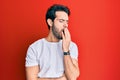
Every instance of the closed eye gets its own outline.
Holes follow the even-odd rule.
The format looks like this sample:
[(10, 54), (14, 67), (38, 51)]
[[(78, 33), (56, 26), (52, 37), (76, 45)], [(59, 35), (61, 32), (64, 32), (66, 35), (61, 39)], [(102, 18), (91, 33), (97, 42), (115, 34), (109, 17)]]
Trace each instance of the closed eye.
[(64, 23), (66, 21), (68, 24), (68, 20), (60, 19), (59, 20), (60, 23)]
[(63, 19), (59, 19), (59, 22), (63, 23), (65, 20)]

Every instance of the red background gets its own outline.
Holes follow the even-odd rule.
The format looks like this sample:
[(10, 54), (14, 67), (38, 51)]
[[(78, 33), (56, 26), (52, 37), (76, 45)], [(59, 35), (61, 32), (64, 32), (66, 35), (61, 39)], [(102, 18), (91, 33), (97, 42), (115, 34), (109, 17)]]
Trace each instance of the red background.
[(45, 22), (45, 15), (47, 8), (51, 5), (55, 3), (58, 3), (66, 5), (71, 9), (71, 13), (69, 25), (69, 29), (71, 33), (72, 37), (72, 40), (77, 43), (79, 50), (79, 65), (81, 73), (79, 78), (77, 79), (80, 80), (120, 80), (120, 27), (120, 1), (118, 0), (73, 0), (75, 1), (69, 0), (43, 0), (45, 1), (39, 0), (1, 0), (0, 3), (0, 35), (0, 46), (1, 44), (0, 51), (0, 80), (25, 80), (25, 57), (28, 46), (33, 42), (39, 39), (40, 38), (44, 37), (48, 34), (48, 30), (47, 26)]

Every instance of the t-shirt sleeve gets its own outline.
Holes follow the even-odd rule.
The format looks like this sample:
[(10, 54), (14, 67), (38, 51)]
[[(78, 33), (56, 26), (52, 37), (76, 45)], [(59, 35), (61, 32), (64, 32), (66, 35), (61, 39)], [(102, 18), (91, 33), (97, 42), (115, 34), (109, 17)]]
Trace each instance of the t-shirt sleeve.
[(73, 58), (78, 60), (78, 48), (76, 44), (74, 43), (72, 43), (72, 45), (70, 49), (70, 56)]
[(25, 65), (26, 67), (38, 65), (37, 56), (35, 50), (31, 47), (29, 45), (28, 51), (27, 49), (26, 59), (25, 57), (26, 60)]

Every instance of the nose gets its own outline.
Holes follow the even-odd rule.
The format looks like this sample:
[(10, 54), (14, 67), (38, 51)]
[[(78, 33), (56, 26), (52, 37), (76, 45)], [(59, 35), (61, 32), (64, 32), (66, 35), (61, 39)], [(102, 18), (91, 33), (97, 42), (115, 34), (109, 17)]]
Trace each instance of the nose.
[(68, 23), (66, 21), (63, 26), (65, 27), (63, 28), (67, 28), (68, 27)]

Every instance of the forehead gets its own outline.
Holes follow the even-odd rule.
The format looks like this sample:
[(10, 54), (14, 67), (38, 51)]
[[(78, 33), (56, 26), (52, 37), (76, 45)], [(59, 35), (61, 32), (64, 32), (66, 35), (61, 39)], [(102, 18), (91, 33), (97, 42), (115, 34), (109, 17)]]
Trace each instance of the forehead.
[(56, 11), (55, 15), (56, 13), (56, 18), (68, 20), (68, 14), (66, 12), (62, 11)]

